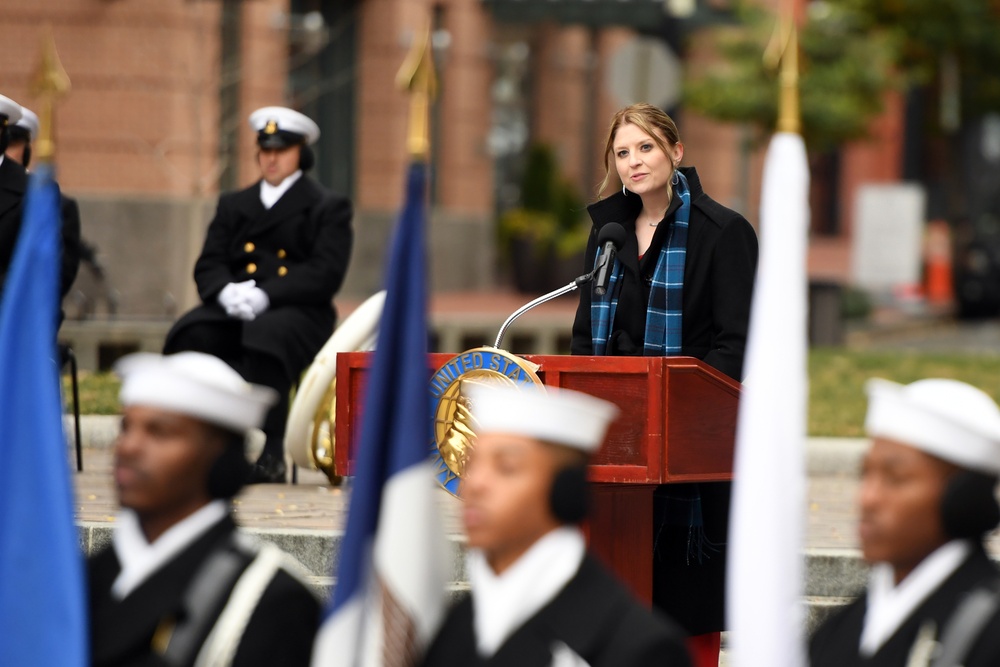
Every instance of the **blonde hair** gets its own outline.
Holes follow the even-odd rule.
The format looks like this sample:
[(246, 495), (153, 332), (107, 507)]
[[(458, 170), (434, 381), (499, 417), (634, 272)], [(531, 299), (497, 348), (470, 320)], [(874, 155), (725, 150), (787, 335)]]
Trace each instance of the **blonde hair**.
[[(634, 125), (650, 136), (661, 150), (669, 156), (670, 152), (670, 147), (680, 143), (679, 132), (675, 123), (671, 117), (659, 108), (647, 103), (638, 103), (626, 107), (616, 112), (612, 118), (606, 142), (604, 155), (606, 171), (604, 179), (597, 188), (597, 195), (599, 199), (610, 182), (612, 172), (617, 171), (614, 167), (614, 141), (617, 131), (622, 125), (629, 124)], [(671, 187), (668, 180), (668, 189)]]

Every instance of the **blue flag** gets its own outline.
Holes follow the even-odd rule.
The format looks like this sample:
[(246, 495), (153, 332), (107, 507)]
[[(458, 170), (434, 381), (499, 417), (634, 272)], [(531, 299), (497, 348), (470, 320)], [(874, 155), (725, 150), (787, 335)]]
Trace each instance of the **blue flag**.
[(427, 350), (425, 219), (426, 166), (418, 163), (410, 166), (405, 207), (399, 221), (387, 265), (387, 296), (367, 385), (348, 518), (336, 575), (334, 595), (316, 643), (313, 665), (407, 665), (413, 662), (433, 636), (444, 614), (448, 556), (433, 467), (427, 447), (430, 430), (430, 398)]
[(70, 667), (89, 663), (83, 559), (74, 520), (74, 507), (62, 413), (56, 345), (60, 259), (60, 220), (59, 193), (49, 168), (43, 165), (31, 176), (25, 203), (25, 214), (0, 306), (0, 462), (0, 506), (6, 510), (0, 514), (0, 660), (3, 664)]

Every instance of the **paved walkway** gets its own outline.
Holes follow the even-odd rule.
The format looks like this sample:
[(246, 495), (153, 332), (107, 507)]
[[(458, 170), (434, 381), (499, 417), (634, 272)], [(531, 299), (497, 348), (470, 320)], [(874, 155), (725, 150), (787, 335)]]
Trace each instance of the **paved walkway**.
[[(246, 527), (276, 530), (342, 531), (344, 525), (348, 493), (342, 489), (330, 487), (324, 474), (314, 471), (299, 470), (299, 484), (248, 486), (234, 502), (237, 520)], [(849, 461), (838, 466), (817, 465), (815, 455), (810, 464), (812, 472), (809, 479), (806, 533), (806, 549), (840, 549), (853, 550), (857, 548), (855, 499), (858, 485), (857, 475), (852, 472)], [(111, 477), (112, 455), (108, 448), (84, 448), (84, 472), (75, 474), (78, 521), (92, 523), (112, 523), (117, 508)], [(459, 533), (458, 501), (443, 491), (441, 498), (450, 531)], [(995, 535), (990, 542), (990, 551), (1000, 557), (1000, 537)]]

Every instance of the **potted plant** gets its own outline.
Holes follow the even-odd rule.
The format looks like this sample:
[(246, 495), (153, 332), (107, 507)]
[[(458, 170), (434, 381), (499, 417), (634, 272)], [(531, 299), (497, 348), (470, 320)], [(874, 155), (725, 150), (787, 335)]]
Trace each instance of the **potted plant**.
[[(582, 262), (581, 254), (586, 246), (589, 227), (583, 219), (584, 205), (571, 184), (560, 176), (552, 149), (544, 144), (533, 144), (529, 151), (522, 181), (520, 206), (508, 210), (500, 216), (498, 225), (499, 245), (508, 261), (516, 290), (527, 293), (543, 293), (561, 285), (579, 273)], [(568, 265), (571, 276), (563, 280), (567, 270), (562, 265)]]

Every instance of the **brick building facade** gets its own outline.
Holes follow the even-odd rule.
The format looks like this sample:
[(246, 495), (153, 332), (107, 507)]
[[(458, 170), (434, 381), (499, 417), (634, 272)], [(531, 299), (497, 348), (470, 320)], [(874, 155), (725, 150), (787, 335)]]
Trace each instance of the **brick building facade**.
[[(521, 56), (523, 71), (515, 78), (524, 98), (514, 112), (524, 115), (522, 145), (535, 140), (553, 145), (561, 171), (589, 201), (604, 172), (601, 155), (609, 118), (625, 101), (609, 92), (607, 66), (616, 51), (636, 36), (631, 28), (500, 21), (481, 0), (35, 0), (0, 0), (5, 20), (0, 26), (0, 92), (31, 107), (30, 78), (37, 61), (43, 26), (49, 25), (74, 88), (58, 109), (59, 178), (65, 190), (80, 199), (85, 237), (96, 245), (107, 269), (104, 285), (81, 273), (77, 308), (67, 312), (170, 319), (195, 302), (191, 270), (219, 189), (248, 186), (256, 177), (253, 136), (245, 122), (250, 110), (268, 104), (289, 104), (315, 117), (323, 130), (316, 174), (324, 184), (349, 194), (356, 204), (358, 241), (344, 295), (359, 298), (379, 288), (383, 253), (403, 192), (407, 100), (393, 81), (416, 31), (433, 27), (441, 84), (433, 115), (431, 258), (433, 288), (440, 291), (490, 288), (496, 284), (495, 216), (508, 202), (504, 150), (497, 141), (510, 91), (497, 84)], [(685, 163), (697, 165), (707, 192), (756, 220), (760, 154), (740, 155), (740, 130), (716, 124), (681, 111), (678, 120), (686, 148)], [(849, 202), (861, 182), (898, 179), (900, 106), (892, 104), (874, 127), (874, 142), (846, 148), (842, 155), (840, 196)], [(851, 205), (841, 207), (843, 234), (814, 241), (813, 262), (822, 275), (847, 276)]]

